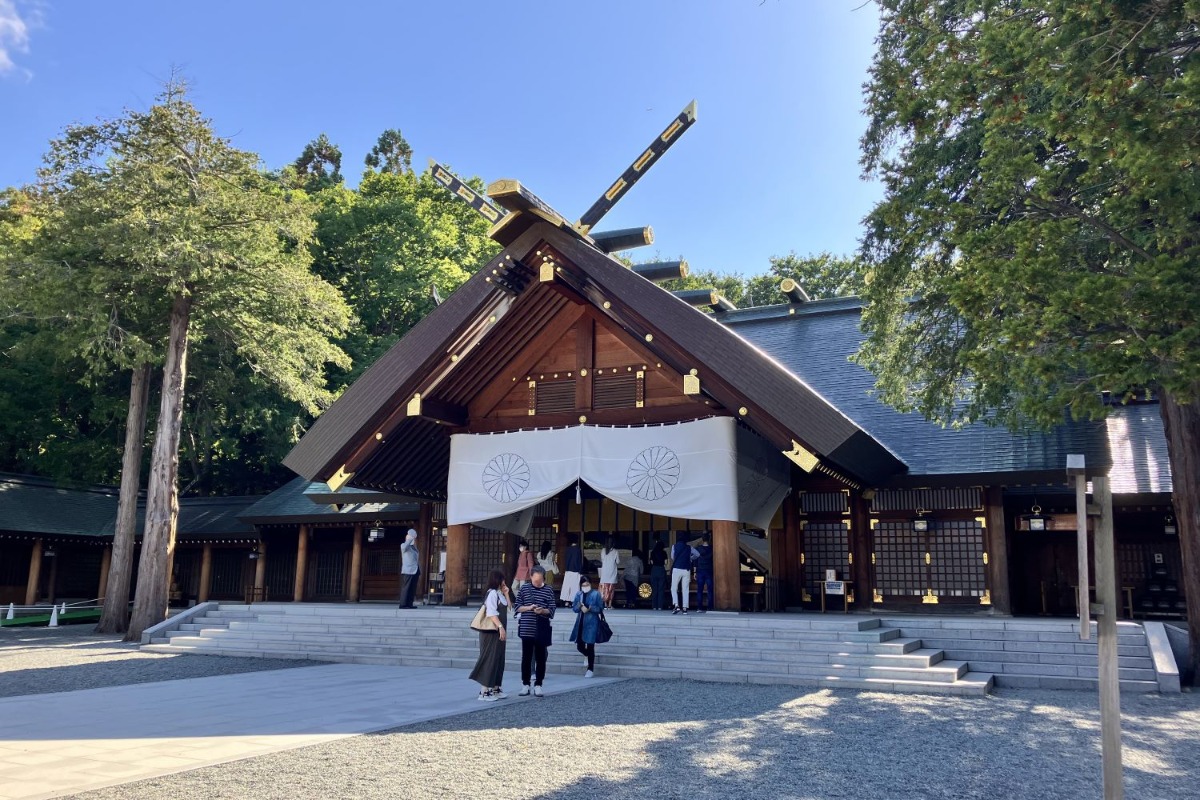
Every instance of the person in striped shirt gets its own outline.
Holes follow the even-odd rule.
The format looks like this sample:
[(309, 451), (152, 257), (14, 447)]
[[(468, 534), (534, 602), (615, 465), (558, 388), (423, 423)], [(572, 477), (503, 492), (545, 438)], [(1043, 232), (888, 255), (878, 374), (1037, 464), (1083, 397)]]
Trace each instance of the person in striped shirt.
[[(557, 597), (555, 591), (545, 584), (545, 569), (539, 565), (530, 569), (530, 581), (522, 586), (517, 595), (516, 608), (518, 615), (518, 633), (522, 646), (522, 688), (518, 696), (528, 696), (531, 691), (531, 677), (533, 680), (532, 693), (539, 698), (543, 696), (542, 686), (546, 671), (547, 649), (551, 642), (551, 620), (554, 615)], [(536, 675), (532, 668), (536, 661)]]

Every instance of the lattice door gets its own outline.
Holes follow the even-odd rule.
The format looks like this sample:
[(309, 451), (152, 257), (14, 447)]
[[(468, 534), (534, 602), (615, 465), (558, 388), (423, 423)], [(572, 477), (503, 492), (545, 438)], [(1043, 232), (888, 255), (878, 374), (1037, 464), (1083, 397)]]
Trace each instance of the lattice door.
[(503, 563), (504, 551), (504, 533), (479, 529), (473, 527), (470, 531), (470, 545), (468, 561), (468, 585), (470, 594), (483, 594), (487, 584), (488, 577), (492, 570), (506, 571)]
[(803, 561), (804, 591), (809, 593), (811, 597), (819, 599), (821, 584), (825, 579), (825, 572), (829, 569), (836, 569), (843, 580), (849, 577), (850, 542), (849, 531), (845, 523), (841, 521), (809, 521), (804, 528), (804, 545), (802, 557)]
[(342, 548), (331, 548), (318, 549), (314, 557), (313, 582), (310, 586), (313, 598), (341, 598), (345, 596), (346, 549)]
[(987, 589), (984, 532), (984, 528), (978, 520), (939, 520), (931, 523), (928, 538), (930, 558), (930, 584), (933, 596), (943, 599), (976, 599), (983, 598)]
[(926, 562), (926, 535), (912, 531), (911, 521), (879, 521), (874, 528), (874, 568), (876, 593), (899, 600), (917, 600), (924, 596), (929, 586), (929, 566)]

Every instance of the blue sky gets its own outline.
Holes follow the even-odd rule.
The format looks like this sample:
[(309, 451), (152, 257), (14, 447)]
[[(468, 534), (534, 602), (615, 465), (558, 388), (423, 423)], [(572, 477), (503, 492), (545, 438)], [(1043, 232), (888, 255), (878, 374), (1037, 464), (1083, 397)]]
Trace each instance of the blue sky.
[(275, 168), (295, 159), (306, 142), (323, 132), (342, 147), (346, 178), (356, 182), (364, 155), (383, 128), (399, 127), (414, 149), (416, 167), (435, 157), (464, 175), (518, 179), (571, 220), (577, 218), (692, 98), (698, 101), (699, 121), (603, 221), (600, 229), (652, 224), (663, 257), (684, 256), (694, 268), (749, 273), (762, 272), (772, 254), (854, 251), (863, 219), (882, 191), (859, 177), (858, 139), (865, 125), (861, 95), (877, 26), (877, 9), (867, 0), (595, 0), (368, 2), (83, 3), (66, 0), (0, 0), (0, 186), (31, 181), (47, 144), (65, 125), (148, 105), (174, 65), (194, 84), (193, 99), (222, 133)]

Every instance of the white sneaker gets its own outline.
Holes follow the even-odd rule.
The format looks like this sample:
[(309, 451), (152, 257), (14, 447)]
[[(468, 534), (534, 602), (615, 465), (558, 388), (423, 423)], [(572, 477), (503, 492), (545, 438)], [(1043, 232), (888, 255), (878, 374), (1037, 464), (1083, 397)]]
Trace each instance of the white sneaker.
[(536, 684), (533, 688), (533, 692), (534, 696), (539, 697), (544, 697), (542, 686)]
[(501, 690), (498, 690), (491, 696), (493, 700), (502, 700), (506, 699), (510, 696)]
[(489, 692), (479, 696), (479, 701), (490, 702), (494, 702), (500, 699), (497, 694)]
[(518, 696), (529, 696), (531, 691), (529, 685), (523, 685), (522, 689), (518, 692)]
[(593, 670), (589, 669), (585, 671), (584, 676), (586, 678), (592, 678), (593, 676)]

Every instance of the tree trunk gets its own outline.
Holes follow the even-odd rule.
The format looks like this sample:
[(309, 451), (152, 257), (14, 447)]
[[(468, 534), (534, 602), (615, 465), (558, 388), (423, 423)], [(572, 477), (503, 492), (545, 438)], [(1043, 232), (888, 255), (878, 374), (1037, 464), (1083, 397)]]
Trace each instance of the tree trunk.
[(150, 364), (145, 364), (133, 370), (127, 418), (118, 509), (102, 616), (95, 630), (101, 633), (123, 633), (127, 628), (129, 612), (128, 601), (135, 542), (137, 497), (140, 487), (140, 472), (150, 381)]
[[(1193, 676), (1199, 675), (1200, 661), (1200, 498), (1197, 493), (1200, 488), (1200, 399), (1186, 404), (1179, 404), (1171, 393), (1163, 391), (1160, 403), (1168, 447), (1173, 487), (1173, 500), (1182, 557), (1182, 583), (1186, 596), (1190, 645), (1190, 665)], [(1191, 393), (1193, 398), (1200, 397), (1200, 386)]]
[(165, 619), (168, 605), (169, 570), (172, 559), (178, 510), (177, 481), (179, 446), (186, 375), (187, 341), (191, 304), (191, 296), (177, 295), (173, 303), (170, 320), (170, 335), (163, 373), (160, 408), (149, 475), (143, 539), (135, 601), (126, 641), (139, 641), (144, 630)]

